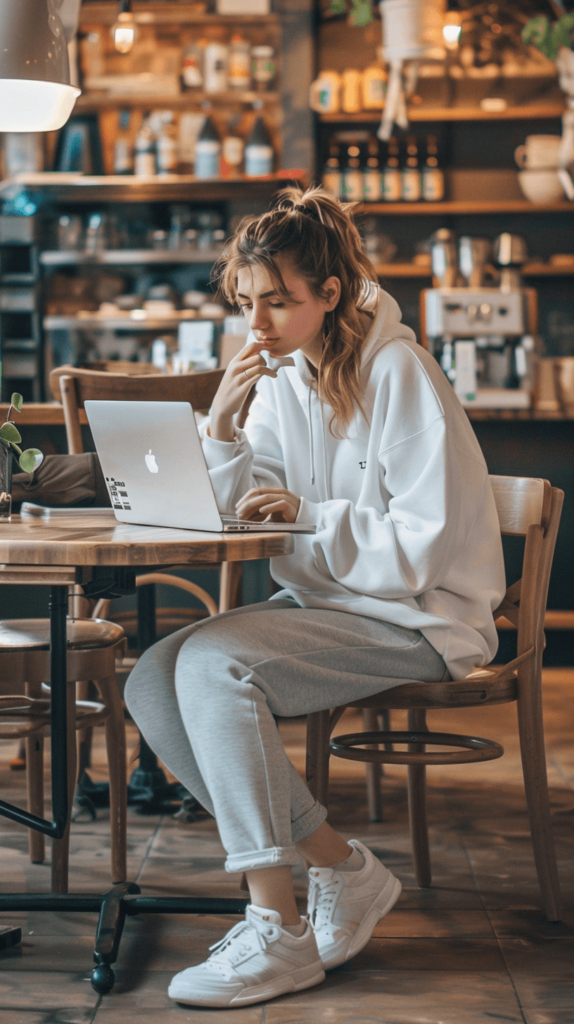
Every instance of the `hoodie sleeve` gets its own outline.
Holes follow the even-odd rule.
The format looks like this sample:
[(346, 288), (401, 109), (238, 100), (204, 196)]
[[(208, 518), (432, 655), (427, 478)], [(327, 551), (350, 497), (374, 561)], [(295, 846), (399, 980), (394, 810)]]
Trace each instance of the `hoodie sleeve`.
[[(299, 513), (299, 520), (314, 522), (318, 531), (311, 539), (315, 570), (326, 580), (335, 581), (349, 591), (389, 600), (414, 597), (439, 586), (457, 553), (459, 545), (460, 500), (456, 484), (457, 450), (443, 417), (437, 417), (426, 429), (379, 453), (379, 475), (380, 501), (372, 500), (364, 507), (347, 500), (331, 500), (315, 504), (303, 499)], [(476, 463), (477, 497), (483, 489), (485, 470)]]
[(234, 442), (223, 442), (213, 439), (207, 432), (208, 420), (203, 421), (200, 428), (202, 445), (218, 506), (221, 512), (232, 511), (240, 498), (250, 489), (256, 487), (285, 487), (285, 470), (283, 453), (280, 442), (275, 411), (263, 401), (258, 393), (251, 407), (249, 415), (249, 433), (236, 427)]

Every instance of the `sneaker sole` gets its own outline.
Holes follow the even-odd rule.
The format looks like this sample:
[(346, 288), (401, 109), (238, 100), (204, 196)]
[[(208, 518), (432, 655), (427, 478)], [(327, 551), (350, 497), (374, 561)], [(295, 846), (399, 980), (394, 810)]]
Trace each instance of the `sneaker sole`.
[(358, 954), (368, 943), (377, 924), (392, 910), (402, 891), (402, 884), (396, 877), (391, 874), (383, 889), (376, 898), (371, 907), (367, 912), (351, 941), (345, 955), (338, 954), (330, 959), (323, 959), (323, 964), (326, 970), (332, 969), (346, 962)]
[(293, 972), (289, 975), (280, 977), (270, 982), (244, 990), (231, 999), (225, 999), (225, 993), (220, 999), (207, 995), (203, 998), (199, 995), (185, 997), (173, 994), (169, 988), (167, 994), (177, 1002), (186, 1005), (224, 1008), (224, 1007), (245, 1005), (260, 1002), (293, 992), (301, 991), (319, 984), (325, 980), (325, 972), (322, 961), (316, 963)]

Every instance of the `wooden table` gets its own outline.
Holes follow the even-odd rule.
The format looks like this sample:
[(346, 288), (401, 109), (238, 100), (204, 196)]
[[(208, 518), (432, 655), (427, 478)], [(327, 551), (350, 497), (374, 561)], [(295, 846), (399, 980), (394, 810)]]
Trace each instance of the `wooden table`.
[[(221, 534), (121, 524), (110, 515), (73, 514), (45, 519), (21, 519), (18, 515), (0, 526), (0, 584), (50, 585), (51, 734), (52, 740), (52, 821), (38, 818), (0, 799), (0, 814), (56, 839), (63, 836), (68, 816), (67, 774), (66, 665), (66, 625), (69, 585), (80, 584), (89, 597), (111, 596), (135, 591), (135, 576), (139, 570), (192, 563), (209, 565), (223, 561), (245, 561), (289, 554), (293, 549), (292, 533)], [(49, 910), (64, 912), (99, 912), (91, 986), (99, 993), (110, 992), (115, 980), (111, 964), (116, 961), (125, 917), (141, 913), (243, 913), (246, 900), (144, 897), (135, 883), (126, 882), (114, 886), (109, 892), (86, 894), (0, 894), (0, 911)]]

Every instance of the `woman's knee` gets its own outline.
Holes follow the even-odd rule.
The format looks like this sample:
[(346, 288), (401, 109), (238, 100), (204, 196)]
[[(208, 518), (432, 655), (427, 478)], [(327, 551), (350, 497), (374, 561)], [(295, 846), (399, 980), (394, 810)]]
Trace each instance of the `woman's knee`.
[(144, 652), (129, 676), (123, 697), (130, 712), (136, 719), (138, 709), (152, 701), (157, 705), (161, 700), (162, 693), (167, 690), (173, 692), (176, 662), (179, 652), (189, 635), (190, 627), (186, 628), (163, 639)]

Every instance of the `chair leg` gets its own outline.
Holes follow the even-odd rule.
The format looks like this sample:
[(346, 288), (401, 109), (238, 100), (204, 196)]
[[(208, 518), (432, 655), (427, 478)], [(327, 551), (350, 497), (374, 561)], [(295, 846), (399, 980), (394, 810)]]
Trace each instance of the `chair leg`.
[[(374, 823), (383, 821), (381, 790), (381, 765), (373, 762), (365, 762), (367, 798), (369, 821)], [(378, 713), (375, 708), (364, 708), (362, 714), (364, 732), (375, 732), (379, 730)], [(372, 744), (366, 749), (377, 749), (377, 744)]]
[[(44, 818), (44, 780), (43, 776), (44, 762), (43, 754), (44, 750), (44, 736), (39, 732), (28, 736), (25, 741), (26, 759), (27, 806), (29, 812), (39, 817)], [(45, 835), (33, 829), (28, 829), (29, 854), (31, 862), (37, 864), (43, 863), (45, 859)]]
[(52, 841), (51, 887), (53, 892), (65, 894), (68, 890), (68, 878), (70, 825), (72, 809), (76, 785), (77, 767), (75, 717), (75, 687), (72, 683), (67, 686), (67, 710), (68, 732), (67, 738), (68, 768), (68, 799), (69, 805), (67, 826), (62, 839)]
[[(91, 766), (91, 759), (93, 735), (93, 728), (79, 730), (77, 734), (77, 770), (78, 778), (81, 779), (83, 772), (87, 771)], [(76, 696), (78, 700), (94, 700), (96, 695), (94, 684), (88, 681), (81, 681), (76, 684)]]
[(562, 915), (561, 896), (550, 809), (545, 751), (540, 676), (541, 666), (538, 670), (538, 683), (532, 678), (520, 682), (519, 698), (517, 702), (519, 734), (524, 782), (534, 856), (543, 905), (549, 922), (560, 921)]
[[(414, 866), (417, 885), (421, 887), (428, 887), (431, 883), (431, 871), (426, 806), (426, 765), (408, 765), (408, 787), (409, 819)], [(408, 728), (414, 731), (427, 731), (425, 710), (410, 710), (408, 714)], [(409, 744), (409, 751), (419, 751), (424, 749), (423, 744)]]
[(105, 722), (106, 744), (110, 785), (110, 831), (112, 880), (114, 884), (125, 881), (127, 877), (127, 785), (126, 740), (125, 724), (122, 704), (115, 675), (95, 681), (102, 700), (111, 711)]
[(330, 753), (329, 749), (330, 733), (330, 710), (312, 713), (307, 716), (306, 743), (306, 778), (307, 784), (312, 794), (318, 802), (327, 808), (328, 800), (329, 778), (329, 763)]

